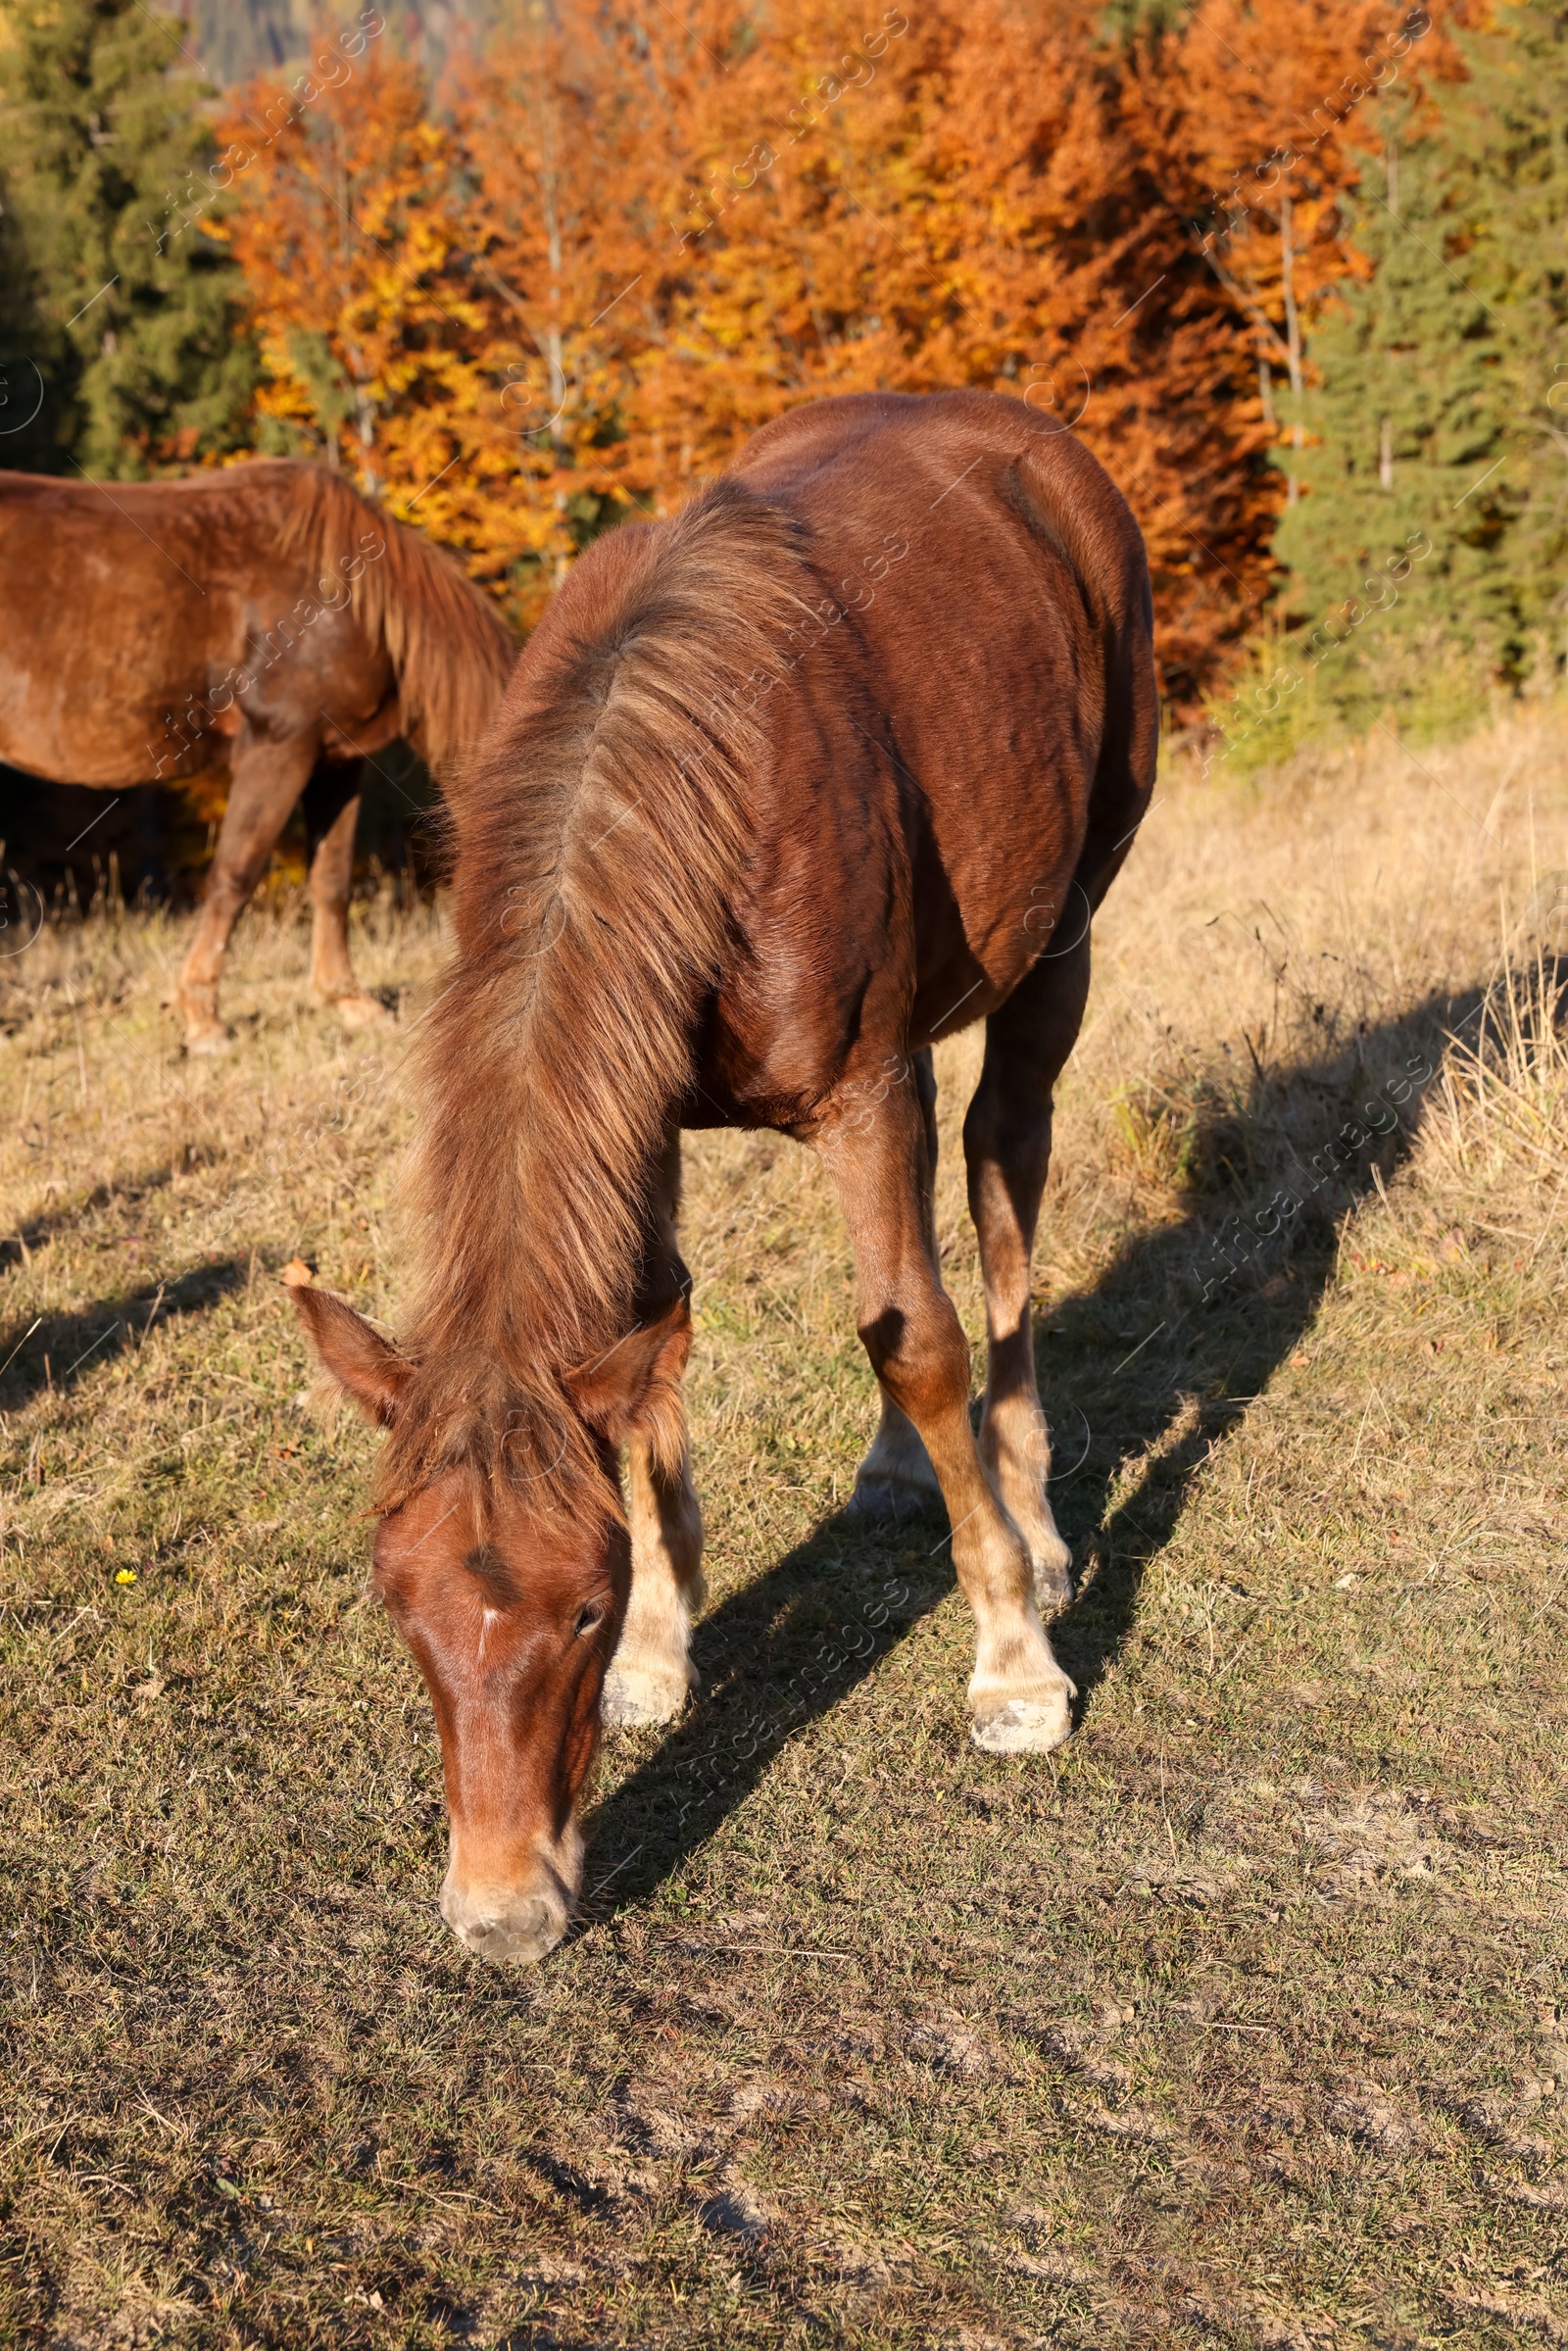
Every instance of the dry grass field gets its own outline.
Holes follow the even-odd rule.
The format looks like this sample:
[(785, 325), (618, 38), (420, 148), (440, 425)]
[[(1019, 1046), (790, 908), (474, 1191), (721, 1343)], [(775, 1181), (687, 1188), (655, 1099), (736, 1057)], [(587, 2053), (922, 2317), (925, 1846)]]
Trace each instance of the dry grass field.
[[(705, 1690), (680, 1727), (612, 1739), (601, 1766), (581, 1930), (537, 1972), (494, 1971), (461, 1953), (435, 1913), (444, 1843), (437, 1749), (417, 1676), (364, 1592), (369, 1433), (308, 1415), (304, 1347), (274, 1276), (296, 1251), (369, 1309), (395, 1319), (394, 1168), (409, 1117), (398, 1066), (441, 961), (438, 917), (361, 908), (360, 968), (399, 1008), (396, 1026), (349, 1041), (304, 1002), (305, 927), (292, 902), (246, 918), (226, 991), (238, 1048), (220, 1064), (185, 1061), (161, 1002), (183, 948), (179, 924), (101, 915), (0, 957), (0, 1595), (3, 1619), (6, 2128), (0, 2341), (84, 2346), (787, 2345), (1416, 2347), (1568, 2342), (1568, 1808), (1563, 1794), (1568, 1069), (1556, 993), (1568, 949), (1568, 735), (1551, 714), (1416, 759), (1389, 737), (1247, 783), (1167, 762), (1158, 803), (1099, 924), (1091, 1013), (1063, 1091), (1037, 1277), (1040, 1365), (1081, 1591), (1054, 1630), (1082, 1696), (1076, 1738), (1050, 1759), (982, 1756), (964, 1736), (969, 1632), (939, 1517), (869, 1529), (841, 1510), (874, 1417), (843, 1236), (816, 1165), (774, 1137), (695, 1137), (685, 1216), (699, 1331), (690, 1384), (713, 1598), (696, 1641)], [(956, 1141), (979, 1037), (945, 1046), (939, 1223), (953, 1294), (976, 1338), (983, 1314)]]

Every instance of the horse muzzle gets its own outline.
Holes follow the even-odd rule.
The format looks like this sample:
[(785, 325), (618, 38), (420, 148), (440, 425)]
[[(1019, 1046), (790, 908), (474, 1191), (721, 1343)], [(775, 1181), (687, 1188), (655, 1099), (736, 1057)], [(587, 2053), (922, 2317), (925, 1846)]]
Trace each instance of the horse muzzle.
[(570, 1922), (582, 1857), (579, 1849), (537, 1858), (520, 1885), (510, 1886), (464, 1871), (456, 1848), (443, 1883), (439, 1904), (441, 1914), (461, 1943), (475, 1955), (490, 1961), (531, 1964), (543, 1959), (560, 1941)]

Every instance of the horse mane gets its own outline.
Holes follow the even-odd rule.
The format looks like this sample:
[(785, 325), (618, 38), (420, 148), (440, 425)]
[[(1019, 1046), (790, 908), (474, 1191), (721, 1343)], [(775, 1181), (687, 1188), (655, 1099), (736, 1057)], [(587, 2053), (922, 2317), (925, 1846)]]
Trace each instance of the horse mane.
[(503, 717), (455, 808), (457, 956), (428, 1014), (419, 1054), (421, 1124), (404, 1195), (418, 1278), (405, 1342), (416, 1368), (382, 1460), (382, 1507), (458, 1463), (531, 1486), (538, 1505), (580, 1503), (591, 1489), (592, 1445), (562, 1385), (565, 1373), (608, 1352), (632, 1325), (641, 1286), (669, 1278), (644, 1266), (651, 1179), (692, 1073), (693, 1026), (724, 964), (734, 902), (745, 883), (769, 735), (753, 710), (760, 671), (778, 673), (782, 641), (808, 585), (799, 522), (732, 481), (719, 480), (671, 520), (617, 528), (584, 553), (528, 645)]
[[(492, 604), (452, 557), (320, 465), (289, 465), (286, 498), (277, 542), (281, 553), (302, 557), (316, 577), (357, 562), (359, 575), (351, 580), (352, 611), (372, 644), (383, 650), (396, 675), (404, 730), (442, 781), (474, 750), (487, 728), (516, 658), (516, 644)], [(385, 553), (372, 562), (364, 562), (361, 539), (371, 528), (385, 540)]]

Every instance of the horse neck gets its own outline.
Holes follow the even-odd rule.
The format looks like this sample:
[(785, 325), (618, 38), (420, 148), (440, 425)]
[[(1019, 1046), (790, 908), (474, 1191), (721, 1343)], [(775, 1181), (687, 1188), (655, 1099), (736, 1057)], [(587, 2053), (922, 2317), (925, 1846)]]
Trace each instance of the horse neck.
[(583, 556), (531, 643), (503, 719), (460, 796), (456, 964), (425, 1021), (423, 1133), (412, 1167), (411, 1200), (429, 1336), (464, 1347), (479, 1338), (514, 1377), (559, 1376), (611, 1347), (632, 1326), (646, 1274), (658, 1271), (660, 1180), (678, 1104), (691, 1086), (697, 1014), (732, 950), (731, 910), (743, 887), (754, 838), (754, 793), (768, 748), (749, 686), (798, 608), (795, 524), (734, 484), (717, 484), (668, 524), (611, 534)]
[(381, 1464), (384, 1494), (403, 1495), (458, 1462), (478, 1473), (481, 1494), (493, 1480), (526, 1489), (534, 1505), (548, 1517), (584, 1516), (605, 1505), (599, 1444), (578, 1410), (571, 1375), (592, 1373), (614, 1355), (618, 1345), (660, 1314), (682, 1285), (662, 1169), (673, 1161), (665, 1153), (655, 1171), (630, 1166), (625, 1170), (621, 1216), (588, 1285), (573, 1277), (578, 1254), (574, 1236), (562, 1227), (562, 1193), (547, 1187), (519, 1192), (528, 1248), (515, 1250), (504, 1217), (492, 1217), (476, 1246), (449, 1252), (427, 1274), (409, 1338), (416, 1367), (413, 1389)]

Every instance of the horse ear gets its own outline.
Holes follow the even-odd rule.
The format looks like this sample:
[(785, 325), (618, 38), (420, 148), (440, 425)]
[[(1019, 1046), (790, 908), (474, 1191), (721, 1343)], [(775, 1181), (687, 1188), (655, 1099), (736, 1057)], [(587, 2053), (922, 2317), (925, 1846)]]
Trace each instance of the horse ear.
[(679, 1388), (693, 1339), (689, 1301), (683, 1294), (659, 1317), (637, 1327), (600, 1358), (567, 1374), (565, 1384), (584, 1420), (611, 1444), (619, 1445), (635, 1435), (648, 1443), (659, 1465), (674, 1475), (684, 1454), (686, 1431)]
[(315, 1285), (310, 1269), (297, 1257), (283, 1269), (282, 1279), (327, 1377), (373, 1424), (390, 1426), (412, 1368), (404, 1356), (346, 1302)]

